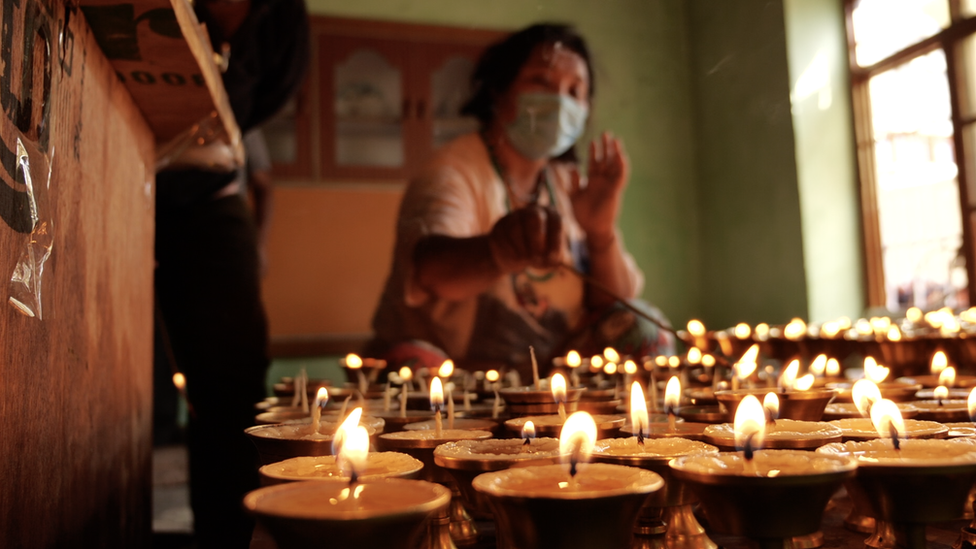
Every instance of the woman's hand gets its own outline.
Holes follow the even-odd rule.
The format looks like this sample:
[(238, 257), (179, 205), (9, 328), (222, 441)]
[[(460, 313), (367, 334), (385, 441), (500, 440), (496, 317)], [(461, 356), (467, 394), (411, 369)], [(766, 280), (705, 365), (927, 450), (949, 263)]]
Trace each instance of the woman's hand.
[(615, 227), (624, 188), (629, 180), (630, 166), (621, 140), (613, 136), (608, 132), (604, 132), (600, 138), (590, 143), (589, 152), (588, 183), (583, 187), (579, 173), (575, 171), (572, 182), (571, 197), (574, 214), (581, 228), (586, 232), (588, 241), (593, 242), (612, 242), (615, 237)]
[(555, 210), (535, 205), (515, 210), (497, 221), (488, 236), (489, 247), (496, 265), (504, 274), (519, 272), (529, 267), (542, 268), (556, 267), (561, 261), (561, 247), (563, 239), (562, 223), (561, 218)]

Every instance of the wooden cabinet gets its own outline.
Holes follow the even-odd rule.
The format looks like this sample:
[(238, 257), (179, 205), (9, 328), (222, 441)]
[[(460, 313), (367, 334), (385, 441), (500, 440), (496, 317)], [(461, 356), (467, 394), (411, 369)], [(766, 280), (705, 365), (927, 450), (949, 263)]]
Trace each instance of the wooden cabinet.
[(459, 111), (468, 95), (470, 73), (484, 47), (504, 36), (503, 32), (321, 17), (313, 17), (313, 66), (303, 91), (286, 109), (265, 126), (276, 178), (305, 180), (368, 181), (405, 180), (420, 166), (434, 149), (456, 136), (478, 129), (475, 119), (460, 116)]

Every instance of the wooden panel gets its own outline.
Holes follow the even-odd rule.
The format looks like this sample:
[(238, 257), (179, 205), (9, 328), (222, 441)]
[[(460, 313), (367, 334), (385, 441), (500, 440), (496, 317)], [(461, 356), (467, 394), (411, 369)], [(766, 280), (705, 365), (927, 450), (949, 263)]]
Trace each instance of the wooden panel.
[[(3, 2), (3, 75), (0, 84), (5, 116), (0, 116), (0, 204), (20, 206), (27, 201), (26, 187), (8, 160), (18, 138), (35, 150), (28, 157), (33, 168), (43, 163), (45, 154), (51, 155), (51, 183), (36, 169), (33, 183), (41, 220), (47, 221), (53, 249), (42, 276), (43, 319), (24, 316), (8, 303), (10, 277), (30, 242), (30, 219), (21, 208), (0, 208), (0, 417), (0, 539), (4, 548), (81, 547), (129, 548), (149, 546), (151, 499), (152, 332), (151, 319), (153, 248), (153, 138), (144, 119), (98, 47), (79, 12), (57, 0), (10, 0)], [(46, 64), (45, 51), (54, 55)]]
[(269, 270), (263, 288), (272, 338), (329, 334), (336, 335), (362, 334), (371, 331), (370, 322), (388, 273), (392, 256), (397, 209), (402, 195), (402, 187), (365, 184), (346, 187), (312, 187), (294, 186), (280, 187), (275, 190), (275, 212), (268, 243)]
[(187, 0), (136, 0), (125, 3), (118, 0), (81, 0), (82, 9), (107, 57), (111, 60), (120, 78), (126, 85), (160, 143), (165, 143), (205, 118), (214, 110), (218, 112), (228, 135), (239, 136), (239, 132), (224, 89), (220, 73), (214, 62), (213, 51), (208, 36)]

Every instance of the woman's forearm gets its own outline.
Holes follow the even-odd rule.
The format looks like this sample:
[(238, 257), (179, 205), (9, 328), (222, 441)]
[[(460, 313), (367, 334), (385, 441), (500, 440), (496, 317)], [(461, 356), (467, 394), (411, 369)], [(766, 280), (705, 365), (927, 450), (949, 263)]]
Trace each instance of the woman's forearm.
[(414, 252), (415, 279), (418, 285), (426, 291), (443, 299), (460, 300), (471, 298), (487, 290), (497, 282), (502, 273), (492, 256), (487, 235), (467, 238), (457, 238), (440, 235), (433, 235), (424, 238), (417, 243)]

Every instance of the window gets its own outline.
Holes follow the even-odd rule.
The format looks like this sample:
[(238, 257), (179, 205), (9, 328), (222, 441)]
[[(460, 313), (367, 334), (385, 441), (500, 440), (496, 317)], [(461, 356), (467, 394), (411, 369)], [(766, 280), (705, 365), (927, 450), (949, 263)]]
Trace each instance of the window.
[(848, 0), (848, 25), (855, 121), (858, 149), (869, 305), (898, 310), (913, 306), (929, 309), (947, 306), (959, 309), (976, 302), (970, 281), (975, 279), (973, 224), (976, 219), (976, 168), (973, 164), (976, 131), (976, 0)]

